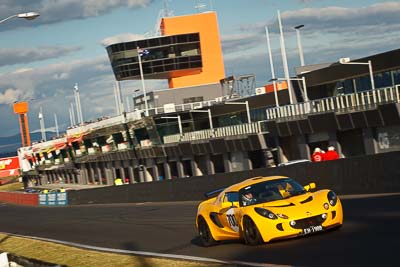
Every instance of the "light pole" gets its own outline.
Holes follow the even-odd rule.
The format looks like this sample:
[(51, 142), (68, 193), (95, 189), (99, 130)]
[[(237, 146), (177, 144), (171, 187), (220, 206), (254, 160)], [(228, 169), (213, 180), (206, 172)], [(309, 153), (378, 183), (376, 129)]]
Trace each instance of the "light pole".
[(289, 96), (290, 104), (294, 104), (294, 101), (292, 93), (292, 88), (289, 78), (290, 80), (290, 77), (286, 53), (285, 42), (283, 33), (283, 29), (281, 19), (280, 11), (278, 9), (278, 21), (280, 33), (280, 41), (282, 58), (284, 70), (285, 77), (287, 81), (288, 85)]
[(248, 123), (251, 123), (251, 120), (249, 106), (248, 101), (244, 101), (246, 102), (226, 102), (223, 104), (242, 105), (246, 105), (246, 110)]
[(81, 105), (79, 90), (78, 84), (76, 83), (74, 87), (74, 93), (76, 108), (77, 114), (78, 124), (83, 124), (83, 117)]
[(54, 113), (55, 127), (57, 139), (59, 136), (59, 131), (58, 124), (57, 115), (58, 114)]
[(375, 86), (373, 74), (372, 64), (371, 60), (368, 60), (368, 62), (352, 62), (351, 63), (350, 58), (340, 58), (339, 61), (340, 64), (347, 65), (368, 65), (369, 69), (369, 73), (370, 77), (371, 85), (372, 90), (375, 90)]
[(70, 103), (70, 114), (71, 126), (77, 125), (76, 124), (75, 116), (74, 107), (73, 103)]
[(163, 117), (160, 118), (165, 119), (177, 119), (178, 121), (179, 131), (181, 136), (183, 135), (182, 124), (180, 115), (177, 116)]
[[(304, 76), (300, 78), (296, 78), (292, 77), (288, 79), (291, 81), (302, 81), (303, 90), (304, 94), (304, 102), (309, 102), (308, 95), (306, 84), (305, 78)], [(269, 82), (274, 81), (272, 80), (279, 81), (286, 81), (286, 78), (277, 78), (273, 79), (270, 79)]]
[[(266, 33), (267, 44), (269, 55), (270, 65), (271, 69), (272, 79), (275, 79), (275, 73), (273, 61), (272, 52), (270, 42), (268, 27), (266, 25), (265, 29)], [(279, 107), (279, 102), (277, 93), (277, 89), (276, 80), (273, 81), (274, 93), (276, 107)]]
[(132, 92), (134, 93), (133, 102), (133, 110), (137, 109), (136, 108), (135, 106), (136, 106), (135, 100), (136, 101), (137, 94), (140, 90), (141, 89), (136, 89)]
[(22, 13), (13, 15), (6, 18), (2, 20), (0, 20), (0, 23), (2, 23), (13, 18), (22, 18), (28, 20), (32, 20), (40, 16), (40, 14), (36, 12), (28, 12), (26, 13)]
[(145, 54), (144, 52), (147, 51), (148, 54), (148, 52), (147, 50), (143, 50), (139, 48), (139, 45), (137, 48), (137, 53), (139, 65), (140, 71), (141, 80), (143, 93), (144, 97), (145, 107), (145, 116), (148, 116), (148, 107), (146, 91), (144, 79), (142, 63), (141, 58), (141, 56)]
[(41, 106), (40, 109), (38, 116), (40, 122), (40, 126), (41, 130), (42, 141), (47, 141), (46, 138), (45, 127), (44, 123), (44, 119), (43, 110)]
[(304, 58), (302, 46), (301, 42), (300, 29), (304, 27), (304, 25), (297, 25), (299, 26), (295, 26), (294, 28), (296, 31), (297, 36), (298, 48), (300, 57), (300, 61), (302, 67), (303, 66), (305, 65), (304, 60)]
[(211, 114), (211, 110), (209, 109), (205, 110), (190, 110), (190, 112), (206, 113), (208, 113), (209, 122), (210, 128), (211, 130), (215, 129), (213, 127), (212, 117)]

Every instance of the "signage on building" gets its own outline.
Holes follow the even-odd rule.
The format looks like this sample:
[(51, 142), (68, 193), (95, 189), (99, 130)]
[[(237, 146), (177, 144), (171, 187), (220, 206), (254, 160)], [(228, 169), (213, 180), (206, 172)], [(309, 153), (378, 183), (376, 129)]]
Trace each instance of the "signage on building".
[(171, 113), (176, 112), (175, 105), (174, 103), (170, 103), (168, 104), (164, 104), (163, 109), (164, 107), (164, 113)]
[(385, 152), (398, 151), (400, 150), (400, 126), (396, 125), (394, 126), (378, 127), (376, 128), (377, 136), (376, 135), (377, 146), (379, 153)]
[(255, 89), (255, 93), (256, 95), (265, 94), (266, 90), (265, 87), (258, 87), (256, 88)]
[(12, 157), (8, 158), (0, 158), (0, 170), (4, 170), (17, 169), (19, 168), (19, 164), (18, 157)]
[(18, 157), (11, 157), (9, 158), (0, 158), (0, 177), (15, 176), (19, 175), (19, 170), (20, 166), (19, 162)]
[(152, 145), (152, 144), (151, 140), (147, 139), (143, 139), (145, 140), (141, 140), (140, 143), (141, 147), (151, 147)]
[(53, 193), (43, 194), (39, 194), (39, 205), (48, 206), (64, 206), (68, 204), (67, 193), (68, 192), (55, 192)]

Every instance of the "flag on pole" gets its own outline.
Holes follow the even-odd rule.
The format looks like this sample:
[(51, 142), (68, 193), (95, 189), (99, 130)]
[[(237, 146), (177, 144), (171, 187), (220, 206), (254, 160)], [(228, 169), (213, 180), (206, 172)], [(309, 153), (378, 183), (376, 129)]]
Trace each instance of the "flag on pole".
[(141, 56), (145, 56), (149, 54), (150, 52), (146, 49), (144, 49), (138, 48), (138, 54)]

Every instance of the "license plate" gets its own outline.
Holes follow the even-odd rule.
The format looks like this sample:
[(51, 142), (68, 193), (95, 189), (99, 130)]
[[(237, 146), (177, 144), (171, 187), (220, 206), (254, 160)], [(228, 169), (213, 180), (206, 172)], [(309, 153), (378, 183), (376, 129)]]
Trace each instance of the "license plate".
[(307, 228), (304, 228), (302, 232), (304, 235), (313, 233), (318, 232), (323, 230), (323, 227), (319, 225), (317, 226), (311, 226)]

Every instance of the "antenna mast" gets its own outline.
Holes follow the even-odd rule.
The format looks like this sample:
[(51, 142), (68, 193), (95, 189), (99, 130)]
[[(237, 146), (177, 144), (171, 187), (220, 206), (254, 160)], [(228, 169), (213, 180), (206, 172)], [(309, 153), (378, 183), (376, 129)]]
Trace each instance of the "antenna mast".
[(166, 17), (170, 17), (174, 15), (172, 10), (170, 9), (169, 4), (170, 0), (163, 0), (163, 6), (161, 10), (159, 12), (157, 19), (157, 21), (152, 31), (146, 32), (145, 35), (146, 37), (150, 37), (161, 36), (161, 31), (160, 26), (162, 18)]

